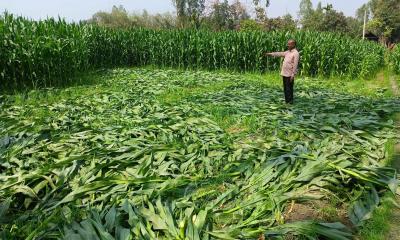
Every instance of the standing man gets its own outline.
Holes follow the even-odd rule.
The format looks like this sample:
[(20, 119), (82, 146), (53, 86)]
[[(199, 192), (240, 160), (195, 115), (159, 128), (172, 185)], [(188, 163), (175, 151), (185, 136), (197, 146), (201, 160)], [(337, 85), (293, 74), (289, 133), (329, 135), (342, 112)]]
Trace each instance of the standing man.
[(287, 45), (288, 49), (288, 51), (282, 52), (278, 52), (268, 53), (264, 54), (268, 56), (279, 57), (284, 57), (284, 61), (282, 66), (281, 75), (283, 78), (284, 91), (285, 99), (286, 103), (291, 104), (293, 104), (293, 91), (295, 75), (297, 74), (299, 60), (300, 56), (299, 53), (296, 48), (296, 41), (292, 39), (290, 40), (289, 40)]

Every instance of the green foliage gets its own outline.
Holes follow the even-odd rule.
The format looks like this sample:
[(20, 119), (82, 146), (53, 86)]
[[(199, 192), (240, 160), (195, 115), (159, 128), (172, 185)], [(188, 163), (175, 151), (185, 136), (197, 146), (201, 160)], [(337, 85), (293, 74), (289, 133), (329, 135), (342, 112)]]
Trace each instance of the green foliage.
[(243, 31), (261, 31), (263, 28), (261, 24), (256, 21), (252, 19), (248, 19), (240, 22), (240, 30)]
[[(263, 53), (274, 51), (283, 51), (289, 38), (296, 38), (301, 55), (301, 73), (307, 75), (331, 75), (346, 76), (350, 78), (365, 77), (373, 74), (383, 65), (384, 51), (383, 47), (373, 43), (355, 40), (335, 34), (303, 31), (299, 32), (268, 32), (255, 31), (235, 32), (231, 31), (221, 32), (214, 32), (190, 30), (155, 30), (135, 28), (125, 29), (117, 29), (103, 28), (90, 25), (67, 24), (62, 20), (57, 21), (52, 19), (36, 22), (6, 14), (1, 19), (2, 25), (0, 39), (0, 63), (3, 67), (0, 77), (2, 89), (14, 89), (30, 87), (45, 87), (61, 85), (67, 83), (73, 75), (87, 70), (120, 66), (135, 66), (154, 65), (162, 67), (173, 67), (193, 69), (226, 70), (262, 72), (279, 70), (280, 64), (280, 59), (264, 57)], [(253, 29), (253, 22), (248, 22), (247, 28)]]
[(131, 27), (132, 23), (125, 8), (122, 7), (124, 6), (118, 6), (120, 7), (113, 6), (111, 13), (103, 12), (99, 12), (93, 15), (92, 19), (88, 21), (94, 23), (95, 23), (101, 26), (110, 27)]
[(357, 18), (351, 17), (346, 17), (346, 24), (347, 24), (346, 28), (344, 28), (346, 32), (345, 34), (352, 37), (359, 39), (362, 38), (363, 29), (363, 25), (361, 20), (360, 22)]
[(324, 16), (323, 20), (320, 24), (319, 30), (320, 28), (322, 32), (323, 31), (327, 31), (342, 32), (346, 32), (348, 28), (346, 19), (347, 19), (343, 13), (344, 12), (339, 12), (333, 9), (332, 5), (328, 5), (328, 6), (324, 8)]
[(259, 22), (264, 22), (267, 18), (267, 8), (268, 8), (270, 4), (270, 0), (254, 0), (252, 1), (255, 8), (254, 11), (255, 9), (256, 16), (256, 20)]
[(297, 28), (297, 24), (296, 22), (290, 14), (288, 14), (282, 17), (272, 18), (267, 18), (264, 24), (266, 30), (269, 31), (279, 30), (288, 31), (295, 31)]
[(233, 22), (231, 17), (230, 6), (228, 0), (224, 0), (223, 2), (216, 2), (212, 4), (212, 11), (209, 18), (210, 23), (214, 25), (213, 28), (218, 31), (225, 29), (234, 29), (234, 22)]
[(145, 10), (141, 13), (134, 13), (130, 14), (121, 6), (117, 7), (115, 5), (110, 13), (101, 11), (94, 14), (91, 19), (82, 22), (88, 24), (94, 24), (103, 27), (118, 28), (141, 27), (149, 28), (154, 29), (169, 29), (176, 28), (178, 24), (176, 16), (169, 13), (160, 14), (152, 15)]
[(87, 46), (89, 34), (88, 29), (76, 24), (69, 24), (62, 20), (58, 20), (50, 19), (45, 21), (35, 22), (31, 21), (5, 13), (4, 15), (0, 16), (0, 64), (1, 68), (0, 77), (0, 89), (4, 91), (4, 88), (15, 89), (29, 87), (46, 87), (65, 84), (71, 80), (71, 76), (84, 71), (90, 67), (89, 58), (89, 50)]
[(189, 27), (200, 28), (200, 24), (201, 18), (205, 9), (205, 0), (172, 0), (173, 3), (176, 9), (178, 20), (180, 27)]
[(397, 0), (371, 0), (366, 4), (365, 4), (358, 10), (357, 14), (360, 19), (363, 16), (365, 11), (367, 11), (367, 15), (370, 20), (368, 24), (368, 30), (380, 37), (383, 42), (396, 42), (400, 41), (400, 2)]
[(203, 25), (206, 23), (210, 25), (212, 29), (217, 31), (226, 30), (233, 30), (238, 28), (241, 21), (251, 18), (250, 17), (247, 12), (245, 6), (241, 2), (237, 0), (233, 3), (229, 4), (228, 0), (224, 0), (223, 2), (217, 2), (213, 3), (211, 7), (211, 11), (209, 16), (203, 18)]
[(397, 45), (390, 51), (389, 56), (389, 61), (392, 68), (395, 73), (400, 74), (400, 47)]
[(150, 65), (196, 69), (196, 68), (213, 70), (220, 69), (226, 69), (240, 71), (252, 71), (261, 72), (278, 70), (280, 66), (280, 59), (262, 57), (264, 52), (271, 51), (283, 51), (289, 38), (296, 39), (302, 56), (301, 63), (302, 74), (309, 75), (346, 75), (351, 78), (370, 76), (383, 65), (384, 48), (376, 44), (347, 38), (328, 33), (304, 32), (275, 32), (269, 33), (256, 31), (248, 32), (235, 32), (231, 31), (218, 33), (203, 31), (184, 30), (178, 31), (158, 31), (142, 29), (136, 30), (130, 30), (110, 31), (105, 29), (95, 28), (92, 32), (92, 38), (89, 43), (92, 55), (90, 62), (96, 61), (95, 66), (109, 67), (114, 66), (133, 66)]
[(362, 21), (357, 18), (350, 17), (346, 17), (343, 13), (335, 10), (331, 4), (327, 4), (324, 8), (320, 1), (318, 5), (314, 10), (310, 0), (303, 0), (300, 4), (300, 22), (303, 29), (319, 31), (339, 32), (347, 35), (353, 37), (361, 38), (362, 34)]
[(388, 239), (388, 235), (392, 230), (389, 224), (392, 220), (393, 209), (398, 208), (395, 198), (392, 193), (388, 193), (383, 197), (382, 202), (380, 206), (374, 210), (372, 219), (369, 221), (361, 228), (359, 233), (360, 239), (371, 240), (375, 240)]
[[(375, 196), (394, 188), (397, 176), (394, 169), (382, 167), (381, 163), (385, 158), (385, 142), (396, 137), (393, 122), (387, 119), (392, 113), (399, 110), (399, 102), (376, 95), (372, 98), (324, 88), (325, 81), (315, 79), (298, 81), (296, 91), (299, 100), (294, 109), (283, 105), (281, 89), (267, 84), (271, 79), (256, 81), (250, 76), (248, 81), (238, 74), (181, 71), (171, 70), (121, 69), (105, 72), (98, 86), (77, 87), (60, 90), (47, 90), (30, 92), (25, 99), (18, 100), (17, 96), (4, 96), (0, 105), (0, 235), (7, 239), (254, 239), (264, 234), (266, 238), (293, 235), (310, 239), (350, 239), (350, 232), (341, 223), (305, 222), (287, 222), (285, 213), (292, 201), (306, 202), (328, 191), (344, 202), (357, 202), (354, 212), (362, 206), (360, 217), (372, 210), (379, 198)], [(248, 121), (250, 115), (257, 118), (247, 124), (255, 125), (248, 135), (230, 134), (214, 121), (220, 114), (238, 121)], [(171, 92), (188, 92), (196, 87), (205, 89), (187, 94), (177, 101), (163, 104), (157, 99)], [(370, 189), (375, 189), (373, 201), (368, 201)], [(336, 83), (335, 88), (340, 89), (342, 84)]]
[(170, 13), (159, 14), (153, 15), (149, 14), (148, 12), (144, 10), (141, 14), (134, 14), (130, 15), (130, 18), (133, 23), (134, 27), (141, 27), (155, 29), (172, 29), (176, 28), (177, 24), (177, 21), (176, 16)]
[(311, 0), (301, 0), (299, 7), (299, 12), (300, 22), (303, 26), (307, 24), (307, 20), (310, 19), (311, 15), (312, 15), (314, 10), (313, 7)]

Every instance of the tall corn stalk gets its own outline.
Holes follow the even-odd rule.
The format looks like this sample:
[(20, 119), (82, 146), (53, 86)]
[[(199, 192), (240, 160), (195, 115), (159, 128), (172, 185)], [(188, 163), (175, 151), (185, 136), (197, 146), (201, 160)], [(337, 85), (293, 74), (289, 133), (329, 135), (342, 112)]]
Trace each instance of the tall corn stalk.
[[(75, 75), (90, 69), (150, 65), (191, 69), (204, 69), (213, 70), (220, 69), (243, 72), (248, 71), (255, 72), (278, 71), (280, 64), (280, 59), (267, 59), (262, 53), (269, 51), (284, 51), (288, 38), (294, 38), (299, 42), (298, 47), (301, 52), (300, 70), (303, 75), (344, 76), (349, 78), (366, 77), (375, 73), (383, 64), (384, 50), (382, 46), (373, 43), (357, 40), (331, 33), (321, 33), (305, 31), (291, 32), (263, 32), (259, 31), (247, 32), (237, 32), (233, 31), (215, 32), (188, 30), (154, 30), (138, 28), (126, 29), (111, 29), (88, 25), (67, 23), (61, 19), (50, 19), (42, 21), (32, 21), (6, 13), (0, 19), (0, 81), (1, 89), (19, 89), (57, 86), (70, 83)], [(396, 63), (397, 55), (393, 53), (392, 62)]]

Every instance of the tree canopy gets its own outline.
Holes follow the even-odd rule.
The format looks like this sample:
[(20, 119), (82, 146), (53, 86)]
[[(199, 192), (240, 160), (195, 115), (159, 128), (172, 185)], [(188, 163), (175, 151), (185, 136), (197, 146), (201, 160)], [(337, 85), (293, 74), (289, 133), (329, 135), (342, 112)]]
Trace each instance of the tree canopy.
[(380, 37), (381, 41), (385, 43), (390, 42), (396, 42), (400, 41), (400, 0), (371, 0), (366, 4), (365, 4), (358, 9), (357, 14), (358, 18), (361, 18), (366, 10), (369, 21), (367, 26), (367, 30), (371, 32)]
[(342, 12), (335, 9), (332, 4), (323, 5), (320, 1), (315, 7), (311, 0), (301, 0), (297, 19), (289, 14), (279, 17), (273, 18), (269, 17), (268, 8), (270, 5), (270, 0), (253, 0), (248, 2), (252, 4), (251, 9), (240, 0), (228, 1), (230, 0), (171, 0), (175, 8), (175, 13), (169, 13), (152, 15), (145, 11), (141, 13), (130, 13), (122, 6), (114, 6), (110, 12), (103, 11), (95, 13), (91, 19), (86, 22), (108, 27), (142, 27), (171, 29), (172, 28), (194, 28), (198, 29), (203, 28), (216, 31), (229, 30), (244, 30), (255, 29), (268, 31), (275, 30), (295, 30), (300, 28), (308, 30), (321, 31), (336, 32), (348, 35), (357, 38), (361, 38), (364, 16), (366, 12), (368, 21), (367, 30), (380, 38), (383, 43), (396, 42), (400, 40), (400, 0), (371, 0), (366, 4), (362, 5), (356, 12), (355, 17), (347, 16)]

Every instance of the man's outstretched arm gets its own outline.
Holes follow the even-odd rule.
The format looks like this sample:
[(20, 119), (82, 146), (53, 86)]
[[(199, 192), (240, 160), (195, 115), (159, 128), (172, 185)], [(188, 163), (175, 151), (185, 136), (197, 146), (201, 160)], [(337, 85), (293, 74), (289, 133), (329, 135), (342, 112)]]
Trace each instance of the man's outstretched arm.
[(281, 57), (285, 57), (286, 52), (273, 52), (269, 53), (265, 53), (266, 56)]

